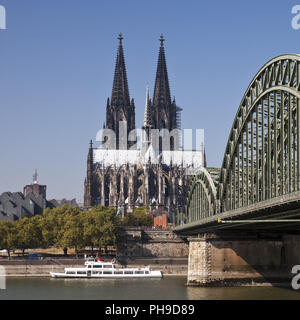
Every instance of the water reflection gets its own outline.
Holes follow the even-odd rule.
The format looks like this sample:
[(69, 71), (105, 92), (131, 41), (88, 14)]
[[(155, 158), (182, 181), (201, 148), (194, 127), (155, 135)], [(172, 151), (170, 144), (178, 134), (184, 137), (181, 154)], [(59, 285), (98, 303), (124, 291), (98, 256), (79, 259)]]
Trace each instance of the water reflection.
[(290, 288), (282, 288), (269, 286), (265, 287), (261, 286), (256, 287), (255, 286), (251, 287), (211, 287), (207, 288), (193, 287), (187, 287), (187, 299), (192, 300), (221, 300), (268, 300), (300, 300), (300, 291), (295, 291)]
[(287, 299), (296, 299), (300, 300), (300, 291), (295, 291), (289, 288), (267, 287), (236, 287), (212, 288), (190, 287), (186, 287), (186, 279), (183, 277), (165, 277), (161, 279), (63, 279), (41, 278), (7, 278), (7, 290), (0, 290), (0, 299), (30, 299), (37, 300), (44, 299), (51, 300), (55, 299), (98, 300), (185, 300), (210, 300), (257, 299), (261, 300), (278, 299), (282, 300)]

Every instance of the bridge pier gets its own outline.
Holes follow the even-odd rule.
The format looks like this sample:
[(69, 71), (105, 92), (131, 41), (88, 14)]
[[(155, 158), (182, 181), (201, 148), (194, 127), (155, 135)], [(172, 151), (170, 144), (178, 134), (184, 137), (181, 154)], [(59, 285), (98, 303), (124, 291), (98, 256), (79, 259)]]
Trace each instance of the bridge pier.
[(196, 237), (189, 238), (189, 251), (188, 274), (187, 284), (197, 286), (249, 285), (257, 283), (290, 283), (293, 276), (291, 273), (292, 266), (296, 265), (300, 265), (300, 235), (284, 235), (273, 233), (262, 234), (226, 232), (227, 233), (208, 233), (200, 234)]

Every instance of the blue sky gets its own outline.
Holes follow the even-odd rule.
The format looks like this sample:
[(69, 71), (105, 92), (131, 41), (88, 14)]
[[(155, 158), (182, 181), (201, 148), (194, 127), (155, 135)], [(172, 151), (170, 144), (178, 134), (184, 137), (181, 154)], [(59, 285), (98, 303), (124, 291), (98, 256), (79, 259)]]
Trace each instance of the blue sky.
[(7, 191), (22, 191), (23, 186), (31, 182), (34, 169), (38, 169), (41, 183), (48, 185), (48, 198), (72, 198), (83, 199), (83, 183), (86, 171), (86, 158), (90, 139), (94, 140), (105, 119), (106, 100), (111, 94), (114, 68), (118, 42), (117, 35), (122, 31), (130, 94), (135, 100), (137, 125), (141, 125), (144, 111), (145, 87), (149, 83), (152, 96), (159, 46), (159, 37), (162, 32), (166, 38), (165, 46), (171, 91), (178, 105), (182, 106), (182, 128), (204, 128), (208, 166), (221, 166), (225, 147), (235, 114), (245, 90), (253, 77), (262, 65), (275, 56), (286, 53), (300, 53), (300, 30), (296, 31), (291, 27), (292, 7), (298, 2), (285, 0), (225, 1), (126, 0), (120, 1), (85, 0), (0, 0), (0, 4), (5, 6), (7, 13), (7, 30), (0, 30), (0, 151), (0, 193)]

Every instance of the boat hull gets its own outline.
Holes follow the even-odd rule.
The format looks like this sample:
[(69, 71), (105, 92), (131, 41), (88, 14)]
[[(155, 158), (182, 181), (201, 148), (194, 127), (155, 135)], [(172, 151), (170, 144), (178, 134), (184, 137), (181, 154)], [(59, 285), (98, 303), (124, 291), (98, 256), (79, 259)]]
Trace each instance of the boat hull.
[(94, 278), (103, 279), (110, 279), (139, 278), (162, 278), (162, 273), (159, 271), (153, 271), (149, 274), (129, 274), (131, 275), (123, 274), (96, 274), (88, 275), (72, 274), (58, 273), (50, 272), (52, 278), (91, 278), (96, 279)]

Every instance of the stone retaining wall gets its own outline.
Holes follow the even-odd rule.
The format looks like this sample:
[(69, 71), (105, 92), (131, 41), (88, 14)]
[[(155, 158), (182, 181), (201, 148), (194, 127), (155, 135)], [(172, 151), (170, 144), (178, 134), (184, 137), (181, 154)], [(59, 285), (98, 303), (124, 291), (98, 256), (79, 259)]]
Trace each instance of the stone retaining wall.
[(188, 257), (189, 248), (187, 240), (185, 240), (179, 237), (170, 230), (153, 230), (137, 228), (137, 229), (129, 228), (131, 229), (124, 229), (120, 232), (119, 239), (117, 245), (117, 255), (120, 257)]
[(41, 276), (46, 277), (50, 276), (50, 272), (64, 272), (64, 268), (67, 267), (82, 267), (82, 265), (5, 265), (6, 276), (21, 276), (26, 277)]

